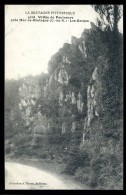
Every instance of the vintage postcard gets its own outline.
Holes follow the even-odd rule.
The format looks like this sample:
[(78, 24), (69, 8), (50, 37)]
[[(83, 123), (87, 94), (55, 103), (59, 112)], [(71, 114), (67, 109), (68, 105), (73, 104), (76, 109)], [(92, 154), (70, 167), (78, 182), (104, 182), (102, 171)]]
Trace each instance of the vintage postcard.
[(122, 45), (123, 41), (123, 5), (101, 5), (97, 4), (87, 5), (69, 5), (5, 5), (5, 103), (4, 107), (5, 135), (4, 139), (5, 147), (5, 190), (30, 190), (34, 189), (41, 190), (47, 189), (60, 190), (66, 189), (73, 190), (123, 190), (123, 81), (123, 49)]

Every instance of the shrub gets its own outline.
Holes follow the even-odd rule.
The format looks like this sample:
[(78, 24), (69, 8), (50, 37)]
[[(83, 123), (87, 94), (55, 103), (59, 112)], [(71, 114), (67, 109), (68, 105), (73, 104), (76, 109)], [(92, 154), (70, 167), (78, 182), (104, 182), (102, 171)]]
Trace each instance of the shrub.
[[(121, 188), (122, 178), (121, 163), (117, 157), (116, 155), (112, 154), (102, 154), (95, 160), (91, 162), (91, 168), (94, 173), (93, 177), (91, 179), (91, 183), (90, 183), (92, 187), (94, 187), (98, 189), (117, 189)], [(118, 171), (119, 170), (121, 171)]]
[(74, 178), (82, 183), (87, 184), (85, 185), (90, 185), (90, 183), (92, 176), (93, 172), (91, 170), (90, 166), (84, 166), (86, 167), (82, 168), (81, 167), (77, 169), (75, 173)]
[(82, 152), (80, 151), (76, 148), (74, 148), (69, 154), (69, 160), (67, 162), (66, 169), (65, 167), (65, 172), (73, 175), (78, 168), (80, 167), (84, 167), (89, 165), (90, 163), (90, 159), (89, 154), (86, 150)]
[(8, 154), (11, 152), (11, 148), (9, 147), (5, 149), (5, 153)]
[(40, 158), (45, 159), (47, 158), (47, 153), (43, 153), (39, 155)]

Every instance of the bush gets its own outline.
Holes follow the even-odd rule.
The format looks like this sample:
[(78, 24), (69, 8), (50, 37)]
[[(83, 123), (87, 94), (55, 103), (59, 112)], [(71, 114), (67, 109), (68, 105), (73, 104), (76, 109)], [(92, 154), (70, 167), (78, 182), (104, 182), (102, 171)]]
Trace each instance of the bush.
[(47, 158), (47, 153), (43, 153), (39, 155), (40, 158), (45, 159)]
[(9, 147), (5, 149), (5, 153), (8, 154), (11, 152), (11, 148)]
[(79, 181), (84, 184), (89, 185), (90, 185), (90, 183), (92, 176), (93, 172), (92, 172), (90, 167), (88, 166), (83, 167), (85, 168), (78, 168), (75, 173), (74, 178), (78, 181)]
[(113, 189), (117, 189), (121, 188), (122, 182), (122, 177), (123, 175), (121, 167), (121, 163), (119, 159), (118, 159), (116, 155), (112, 154), (102, 154), (95, 160), (91, 162), (91, 168), (94, 173), (93, 177), (91, 179), (91, 186), (96, 188), (97, 189), (108, 189), (112, 190)]
[(65, 172), (70, 174), (73, 175), (78, 168), (82, 167), (82, 168), (89, 165), (90, 163), (90, 159), (89, 154), (86, 150), (82, 152), (80, 151), (76, 148), (74, 148), (69, 154), (69, 160), (67, 162), (66, 169), (65, 167)]

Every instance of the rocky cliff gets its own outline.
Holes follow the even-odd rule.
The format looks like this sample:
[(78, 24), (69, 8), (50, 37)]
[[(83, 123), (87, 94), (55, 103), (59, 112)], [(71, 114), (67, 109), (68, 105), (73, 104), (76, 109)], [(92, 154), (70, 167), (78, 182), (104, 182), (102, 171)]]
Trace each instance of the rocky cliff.
[[(22, 115), (26, 122), (26, 125), (28, 125), (33, 129), (38, 126), (39, 130), (39, 134), (44, 131), (50, 131), (59, 133), (64, 134), (68, 132), (71, 133), (75, 133), (76, 131), (80, 131), (83, 137), (80, 140), (81, 146), (88, 141), (93, 138), (94, 131), (90, 129), (92, 121), (97, 121), (99, 128), (98, 133), (99, 131), (99, 139), (103, 134), (102, 130), (103, 128), (102, 119), (106, 117), (107, 119), (106, 113), (110, 116), (110, 109), (108, 114), (105, 110), (109, 107), (109, 103), (107, 104), (105, 103), (106, 99), (104, 97), (111, 99), (111, 94), (109, 94), (109, 87), (106, 81), (110, 80), (111, 84), (115, 90), (116, 83), (112, 80), (111, 74), (109, 69), (113, 65), (110, 61), (109, 53), (109, 49), (108, 45), (106, 41), (107, 33), (102, 31), (91, 22), (91, 29), (84, 31), (79, 39), (75, 37), (71, 37), (71, 44), (66, 43), (59, 50), (50, 60), (48, 66), (49, 73), (47, 77), (42, 76), (42, 77), (34, 79), (27, 78), (19, 89), (21, 100), (19, 105)], [(115, 92), (117, 94), (117, 98), (120, 96), (116, 92), (119, 90), (117, 88)], [(109, 121), (114, 121), (110, 118)], [(109, 73), (107, 76), (107, 71)], [(121, 100), (117, 99), (119, 103), (119, 101)]]
[[(101, 178), (96, 173), (96, 164), (99, 165), (99, 158), (105, 158), (103, 161), (107, 163), (103, 168), (99, 168), (99, 172), (105, 171), (105, 166), (109, 167), (111, 174), (114, 169), (112, 164), (114, 158), (120, 165), (122, 160), (122, 150), (123, 146), (122, 139), (122, 62), (122, 36), (120, 33), (114, 43), (112, 32), (103, 31), (92, 23), (91, 24), (91, 29), (85, 29), (80, 38), (71, 37), (71, 44), (66, 43), (59, 50), (50, 60), (48, 66), (49, 74), (42, 74), (36, 78), (28, 77), (24, 79), (19, 89), (20, 100), (18, 106), (27, 131), (31, 137), (29, 144), (32, 148), (37, 147), (38, 156), (44, 157), (39, 154), (43, 151), (47, 152), (45, 156), (48, 156), (48, 151), (52, 149), (54, 154), (61, 157), (63, 161), (67, 162), (68, 164), (67, 170), (69, 170), (69, 165), (75, 168), (70, 168), (75, 174), (76, 178), (77, 176), (75, 171), (82, 166), (73, 164), (74, 160), (70, 161), (66, 157), (73, 158), (69, 156), (73, 153), (74, 147), (77, 151), (78, 156), (83, 153), (80, 158), (84, 155), (83, 151), (85, 151), (92, 160), (85, 166), (89, 172), (94, 173), (92, 181), (97, 177)], [(111, 177), (106, 169), (106, 174), (108, 174), (103, 181), (104, 185), (99, 182), (98, 186), (107, 186), (107, 179)], [(88, 159), (84, 157), (83, 164)], [(115, 181), (114, 175), (110, 180)], [(90, 181), (91, 185), (96, 185)], [(119, 165), (115, 167), (119, 169)], [(105, 159), (109, 160), (106, 162)], [(88, 173), (85, 172), (84, 175)]]

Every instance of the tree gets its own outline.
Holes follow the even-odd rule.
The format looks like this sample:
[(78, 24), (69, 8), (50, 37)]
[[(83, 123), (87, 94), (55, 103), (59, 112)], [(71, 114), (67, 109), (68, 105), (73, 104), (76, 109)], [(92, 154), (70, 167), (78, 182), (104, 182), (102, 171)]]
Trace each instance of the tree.
[(107, 26), (107, 28), (109, 27), (112, 31), (117, 32), (118, 30), (118, 23), (122, 15), (122, 6), (120, 5), (111, 5), (105, 4), (107, 5), (96, 4), (98, 5), (92, 5), (92, 6), (95, 10), (100, 16), (101, 20), (98, 19), (98, 25), (101, 26), (105, 25), (105, 29)]

